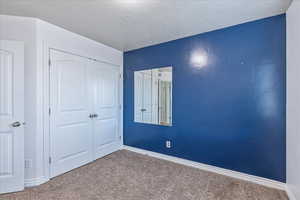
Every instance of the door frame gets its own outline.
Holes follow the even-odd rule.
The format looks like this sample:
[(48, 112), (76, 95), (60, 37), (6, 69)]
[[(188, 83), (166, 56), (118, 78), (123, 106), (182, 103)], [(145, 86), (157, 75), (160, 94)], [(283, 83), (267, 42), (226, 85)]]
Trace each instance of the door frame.
[(123, 145), (123, 66), (105, 60), (101, 60), (89, 57), (84, 55), (80, 55), (76, 50), (69, 47), (65, 44), (59, 44), (61, 43), (53, 44), (49, 42), (43, 41), (42, 42), (40, 47), (40, 51), (38, 51), (38, 58), (42, 59), (38, 61), (43, 65), (38, 71), (38, 84), (40, 87), (38, 90), (39, 94), (38, 97), (39, 97), (38, 101), (41, 105), (42, 112), (38, 118), (38, 130), (42, 130), (43, 134), (42, 142), (43, 141), (42, 147), (36, 147), (39, 151), (43, 150), (43, 174), (44, 176), (40, 178), (39, 184), (46, 182), (50, 180), (50, 158), (51, 154), (50, 147), (50, 117), (49, 115), (50, 101), (50, 50), (54, 50), (85, 58), (102, 63), (105, 63), (119, 68), (120, 77), (118, 87), (119, 85), (119, 100), (118, 104), (120, 105), (119, 114), (119, 123), (118, 132), (120, 137), (119, 148), (117, 149), (121, 149)]

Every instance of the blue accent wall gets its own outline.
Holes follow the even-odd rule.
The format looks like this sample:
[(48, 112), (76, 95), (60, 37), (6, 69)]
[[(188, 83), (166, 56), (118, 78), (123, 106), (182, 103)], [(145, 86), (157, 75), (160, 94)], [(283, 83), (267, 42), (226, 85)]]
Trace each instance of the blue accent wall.
[[(173, 41), (124, 53), (124, 144), (130, 146), (165, 154), (254, 175), (285, 182), (286, 178), (286, 156), (285, 109), (286, 39), (286, 23), (285, 14), (272, 17)], [(173, 127), (168, 127), (138, 123), (134, 123), (134, 71), (160, 67), (173, 65)], [(191, 61), (191, 56), (196, 52), (201, 52), (207, 55), (207, 64), (201, 68), (194, 65)], [(172, 149), (167, 149), (165, 145), (166, 140), (172, 140)]]

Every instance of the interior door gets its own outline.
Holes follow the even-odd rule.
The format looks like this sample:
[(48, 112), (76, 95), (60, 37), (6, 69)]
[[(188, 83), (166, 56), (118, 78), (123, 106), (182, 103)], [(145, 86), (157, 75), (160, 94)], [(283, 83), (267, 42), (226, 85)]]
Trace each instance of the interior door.
[(158, 92), (159, 92), (158, 87), (158, 70), (152, 70), (152, 123), (154, 124), (158, 124), (159, 122), (158, 123), (159, 118), (158, 113), (159, 115), (158, 108), (159, 110), (158, 105), (159, 105), (158, 98), (159, 97)]
[(142, 111), (143, 118), (143, 122), (148, 123), (154, 123), (152, 119), (152, 106), (153, 108), (152, 101), (152, 71), (143, 73), (144, 76), (143, 81), (144, 81), (143, 86), (144, 86), (143, 93), (143, 113)]
[(92, 161), (92, 122), (90, 117), (91, 109), (91, 101), (88, 88), (88, 66), (89, 60), (85, 58), (54, 50), (50, 50), (50, 58), (51, 62), (50, 75), (50, 106), (51, 110), (50, 121), (50, 148), (51, 160), (50, 171), (51, 177), (53, 177), (71, 170)]
[(24, 121), (24, 46), (22, 42), (6, 41), (0, 41), (0, 193), (5, 193), (23, 190), (24, 188), (24, 127), (22, 126)]
[(135, 117), (134, 121), (137, 122), (143, 122), (143, 115), (142, 117), (143, 109), (143, 73), (139, 72), (135, 72), (134, 77), (134, 106), (135, 104), (134, 113), (135, 111), (134, 117)]
[(119, 67), (104, 63), (95, 61), (91, 61), (90, 73), (91, 75), (94, 103), (93, 101), (94, 115), (93, 120), (94, 146), (94, 159), (96, 159), (113, 152), (114, 151), (119, 148), (120, 141), (119, 134), (119, 80), (120, 80)]

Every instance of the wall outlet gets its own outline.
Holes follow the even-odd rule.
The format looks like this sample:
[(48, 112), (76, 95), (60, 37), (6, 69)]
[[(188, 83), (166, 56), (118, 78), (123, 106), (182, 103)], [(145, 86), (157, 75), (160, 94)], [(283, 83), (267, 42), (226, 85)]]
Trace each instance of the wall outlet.
[(171, 148), (171, 141), (167, 140), (166, 143), (166, 148)]
[(32, 168), (32, 160), (30, 159), (25, 159), (24, 167), (27, 168)]

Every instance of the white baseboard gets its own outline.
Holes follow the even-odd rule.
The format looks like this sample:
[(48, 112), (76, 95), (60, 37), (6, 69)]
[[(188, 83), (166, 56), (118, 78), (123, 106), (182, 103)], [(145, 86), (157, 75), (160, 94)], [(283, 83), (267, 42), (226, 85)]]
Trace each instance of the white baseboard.
[[(213, 166), (192, 161), (162, 154), (141, 149), (128, 146), (123, 146), (123, 147), (119, 149), (123, 149), (142, 154), (157, 158), (188, 166), (215, 173), (247, 181), (269, 187), (282, 190), (285, 190), (290, 200), (296, 200), (296, 198), (292, 192), (286, 184), (281, 182), (276, 181), (264, 178), (243, 173), (226, 169), (221, 168)], [(45, 177), (38, 177), (40, 178), (25, 179), (25, 184), (24, 182), (25, 187), (31, 187), (40, 185), (49, 181), (49, 179)]]
[(285, 190), (289, 198), (289, 200), (297, 200), (294, 194), (289, 187), (287, 183), (286, 186)]
[(25, 179), (24, 184), (25, 187), (32, 187), (40, 185), (47, 182), (48, 180), (49, 182), (49, 179), (45, 177), (38, 177), (40, 178)]
[(286, 184), (284, 183), (268, 179), (239, 172), (221, 168), (209, 165), (196, 162), (171, 156), (166, 155), (149, 151), (124, 145), (123, 149), (150, 156), (153, 157), (169, 161), (188, 166), (215, 173), (243, 180), (262, 185), (268, 187), (277, 189), (282, 190), (286, 190)]

